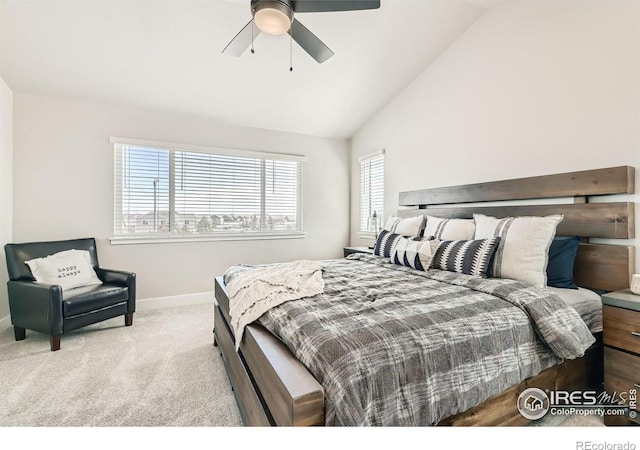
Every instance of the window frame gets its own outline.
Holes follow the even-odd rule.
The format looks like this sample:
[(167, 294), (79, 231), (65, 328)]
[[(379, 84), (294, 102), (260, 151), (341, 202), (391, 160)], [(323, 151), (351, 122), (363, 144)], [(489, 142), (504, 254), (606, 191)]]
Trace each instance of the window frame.
[[(114, 183), (113, 190), (114, 200), (112, 216), (110, 243), (114, 245), (125, 244), (170, 243), (212, 241), (236, 241), (282, 239), (298, 239), (306, 237), (303, 220), (304, 167), (307, 157), (300, 155), (215, 147), (116, 137), (110, 137), (109, 141), (112, 145)], [(194, 152), (228, 156), (246, 157), (267, 160), (290, 161), (299, 163), (299, 170), (297, 190), (296, 220), (299, 225), (298, 230), (290, 231), (261, 231), (202, 234), (192, 234), (184, 235), (174, 232), (127, 234), (116, 234), (115, 224), (119, 209), (122, 216), (122, 177), (118, 170), (118, 161), (116, 156), (119, 151), (118, 147), (132, 146), (157, 150)], [(264, 199), (264, 193), (260, 196)]]
[[(385, 189), (384, 182), (385, 156), (385, 150), (369, 154), (359, 157), (359, 194), (358, 198), (359, 204), (359, 213), (358, 236), (364, 238), (376, 238), (380, 229), (384, 226), (383, 220), (384, 214), (384, 193)], [(377, 215), (378, 221), (378, 230), (374, 231), (366, 230), (362, 229), (363, 217), (364, 212), (362, 207), (363, 201), (363, 179), (365, 168), (364, 164), (368, 162), (369, 163), (378, 158), (382, 158), (382, 184), (381, 188), (382, 192), (382, 205), (381, 210)]]

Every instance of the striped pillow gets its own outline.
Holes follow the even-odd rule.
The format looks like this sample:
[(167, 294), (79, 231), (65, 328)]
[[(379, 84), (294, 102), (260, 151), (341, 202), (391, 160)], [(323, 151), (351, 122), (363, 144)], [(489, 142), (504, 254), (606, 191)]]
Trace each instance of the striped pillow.
[(556, 232), (557, 225), (563, 220), (563, 215), (552, 215), (543, 217), (529, 216), (497, 218), (480, 214), (473, 214), (476, 225), (475, 239), (490, 238), (496, 236), (501, 238), (493, 263), (493, 276), (499, 278), (508, 278), (544, 288), (547, 284), (547, 275), (546, 271), (548, 263), (549, 249)]
[(397, 244), (400, 239), (407, 239), (416, 241), (429, 240), (433, 240), (433, 237), (417, 237), (405, 236), (391, 232), (387, 230), (382, 230), (379, 235), (375, 244), (373, 254), (377, 256), (381, 256), (386, 258), (390, 258), (394, 251)]
[(427, 215), (426, 227), (424, 231), (424, 235), (429, 236), (433, 236), (437, 239), (448, 240), (469, 240), (474, 239), (475, 227), (474, 219), (448, 219)]
[(397, 240), (402, 236), (391, 232), (387, 230), (382, 230), (378, 236), (376, 243), (374, 247), (373, 254), (377, 256), (390, 257), (393, 249), (397, 243)]
[(423, 235), (426, 220), (424, 216), (419, 216), (407, 218), (403, 218), (394, 216), (388, 217), (388, 219), (383, 229), (389, 231), (392, 233), (409, 236), (419, 236)]
[(441, 241), (435, 253), (432, 264), (433, 268), (470, 275), (478, 277), (486, 278), (488, 270), (500, 241), (500, 237), (493, 237), (495, 238), (472, 240)]
[(433, 237), (419, 239), (419, 238), (410, 239), (405, 237), (401, 237), (397, 241), (396, 245), (390, 257), (390, 261), (395, 264), (407, 266), (418, 270), (425, 271), (429, 269), (434, 255), (440, 241), (433, 240)]

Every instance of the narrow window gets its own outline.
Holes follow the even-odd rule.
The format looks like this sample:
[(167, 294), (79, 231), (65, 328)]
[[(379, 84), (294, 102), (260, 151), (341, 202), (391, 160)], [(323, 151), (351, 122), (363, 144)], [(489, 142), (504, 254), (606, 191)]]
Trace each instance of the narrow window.
[(376, 155), (365, 157), (360, 160), (360, 232), (367, 233), (376, 233), (382, 225), (382, 220), (384, 209), (384, 154), (376, 154)]

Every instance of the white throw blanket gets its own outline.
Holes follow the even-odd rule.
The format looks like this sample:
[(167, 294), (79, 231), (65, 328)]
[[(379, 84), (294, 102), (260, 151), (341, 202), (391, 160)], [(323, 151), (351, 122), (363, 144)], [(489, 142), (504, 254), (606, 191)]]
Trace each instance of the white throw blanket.
[(319, 262), (302, 260), (292, 262), (258, 267), (236, 274), (227, 285), (229, 296), (229, 313), (235, 338), (236, 350), (238, 350), (243, 336), (245, 326), (256, 320), (270, 309), (287, 301), (313, 296), (324, 292), (324, 281), (322, 277), (322, 267)]

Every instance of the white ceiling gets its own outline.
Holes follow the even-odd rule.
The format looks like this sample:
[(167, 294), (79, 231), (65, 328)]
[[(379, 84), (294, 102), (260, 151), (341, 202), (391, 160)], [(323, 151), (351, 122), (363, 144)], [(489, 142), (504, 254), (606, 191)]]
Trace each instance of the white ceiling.
[(335, 56), (322, 64), (317, 63), (294, 43), (294, 72), (289, 71), (289, 38), (261, 35), (255, 42), (255, 55), (247, 52), (240, 58), (222, 55), (221, 50), (250, 19), (249, 0), (4, 0), (0, 22), (0, 74), (14, 91), (68, 97), (112, 104), (128, 105), (202, 115), (235, 124), (328, 137), (349, 137), (373, 114), (398, 93), (468, 28), (487, 8), (483, 1), (427, 0), (382, 0), (381, 9), (368, 11), (300, 14), (295, 16), (335, 52)]

